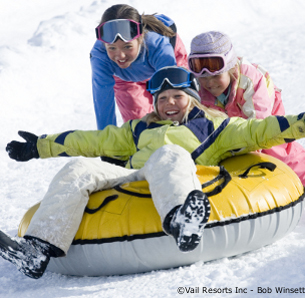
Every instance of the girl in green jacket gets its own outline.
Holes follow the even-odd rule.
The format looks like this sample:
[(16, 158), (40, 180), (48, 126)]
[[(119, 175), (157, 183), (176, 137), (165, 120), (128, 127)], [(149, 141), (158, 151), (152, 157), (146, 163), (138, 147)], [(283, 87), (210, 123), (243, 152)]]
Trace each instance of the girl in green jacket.
[(210, 205), (207, 196), (202, 192), (200, 183), (196, 175), (196, 164), (207, 165), (216, 165), (222, 160), (232, 155), (241, 154), (262, 148), (267, 148), (297, 139), (305, 136), (304, 114), (293, 116), (271, 116), (263, 120), (259, 119), (226, 118), (221, 112), (212, 112), (200, 104), (197, 81), (189, 71), (179, 67), (166, 67), (156, 72), (147, 84), (147, 90), (153, 95), (155, 111), (141, 119), (129, 121), (121, 127), (111, 126), (99, 131), (72, 131), (51, 135), (43, 135), (39, 137), (27, 132), (18, 132), (27, 142), (11, 141), (6, 149), (10, 157), (18, 161), (25, 161), (35, 158), (44, 158), (62, 156), (81, 156), (92, 157), (107, 156), (127, 160), (127, 169), (95, 159), (75, 159), (68, 163), (54, 178), (36, 213), (33, 217), (24, 238), (15, 241), (0, 231), (0, 255), (17, 266), (20, 271), (33, 278), (38, 278), (42, 276), (51, 257), (60, 257), (66, 254), (78, 229), (85, 208), (91, 193), (102, 189), (111, 188), (117, 184), (144, 179), (148, 181), (153, 200), (162, 222), (164, 231), (174, 239), (182, 252), (192, 251), (198, 246), (210, 213)]

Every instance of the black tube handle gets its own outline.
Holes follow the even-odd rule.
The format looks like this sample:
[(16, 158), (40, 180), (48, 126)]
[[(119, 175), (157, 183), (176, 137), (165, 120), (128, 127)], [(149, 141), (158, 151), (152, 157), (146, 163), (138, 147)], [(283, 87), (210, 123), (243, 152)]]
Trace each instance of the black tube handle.
[(225, 166), (220, 166), (220, 171), (218, 175), (213, 179), (203, 184), (202, 185), (202, 189), (205, 188), (222, 179), (224, 180), (221, 184), (215, 187), (212, 191), (204, 193), (208, 196), (208, 197), (213, 196), (221, 192), (224, 187), (232, 180), (231, 176), (228, 171), (223, 167)]
[(263, 163), (258, 163), (249, 167), (245, 172), (239, 175), (240, 178), (247, 178), (250, 171), (253, 167), (257, 167), (257, 166), (264, 169), (267, 169), (272, 172), (275, 170), (276, 166), (274, 163), (268, 162), (261, 162)]

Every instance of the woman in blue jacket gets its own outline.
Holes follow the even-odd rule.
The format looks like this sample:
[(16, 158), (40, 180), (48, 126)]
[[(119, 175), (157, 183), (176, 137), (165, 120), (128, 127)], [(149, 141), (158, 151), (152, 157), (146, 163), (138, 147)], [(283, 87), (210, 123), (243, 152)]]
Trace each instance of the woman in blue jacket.
[(140, 118), (153, 111), (152, 101), (153, 101), (151, 94), (146, 90), (146, 82), (153, 74), (157, 70), (163, 67), (176, 65), (181, 66), (187, 66), (187, 52), (180, 38), (175, 32), (175, 24), (171, 19), (164, 15), (140, 15), (136, 9), (128, 5), (122, 4), (117, 5), (113, 5), (104, 12), (100, 24), (96, 29), (97, 40), (92, 49), (90, 55), (92, 71), (92, 84), (94, 105), (98, 129), (103, 129), (110, 124), (116, 125), (115, 102), (116, 102), (122, 116), (124, 122), (134, 119)]

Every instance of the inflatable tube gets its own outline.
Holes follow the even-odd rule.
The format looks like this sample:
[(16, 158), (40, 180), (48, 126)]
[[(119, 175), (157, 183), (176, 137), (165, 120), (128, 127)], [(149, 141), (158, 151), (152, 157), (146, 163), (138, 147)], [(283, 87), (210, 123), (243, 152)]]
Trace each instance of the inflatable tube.
[[(117, 275), (137, 273), (189, 265), (198, 261), (209, 261), (225, 257), (229, 257), (251, 251), (272, 243), (286, 235), (294, 229), (302, 215), (304, 194), (304, 189), (298, 177), (289, 167), (277, 159), (263, 154), (254, 153), (227, 159), (221, 164), (231, 176), (225, 175), (219, 180), (219, 167), (208, 167), (198, 166), (197, 174), (204, 185), (204, 191), (209, 193), (211, 205), (211, 215), (199, 245), (193, 252), (183, 253), (179, 251), (173, 238), (165, 234), (162, 229), (160, 218), (154, 207), (146, 181), (135, 182), (121, 185), (114, 189), (106, 190), (91, 195), (80, 226), (66, 257), (60, 258), (52, 258), (48, 267), (50, 271), (63, 274), (85, 276)], [(19, 226), (19, 237), (24, 235), (31, 219), (40, 204), (37, 204), (26, 213)]]

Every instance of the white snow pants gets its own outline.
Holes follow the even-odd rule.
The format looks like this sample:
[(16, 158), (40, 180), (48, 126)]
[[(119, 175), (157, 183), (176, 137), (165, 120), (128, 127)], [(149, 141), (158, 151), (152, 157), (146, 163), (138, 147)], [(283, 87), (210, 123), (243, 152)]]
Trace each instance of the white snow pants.
[(57, 174), (52, 181), (46, 194), (41, 202), (40, 206), (34, 215), (27, 230), (26, 235), (36, 237), (52, 244), (67, 253), (81, 222), (84, 211), (89, 199), (90, 194), (97, 191), (114, 187), (116, 185), (132, 181), (147, 180), (154, 203), (163, 223), (166, 216), (173, 208), (184, 203), (187, 196), (192, 190), (197, 189), (201, 190), (201, 185), (196, 175), (196, 167), (189, 153), (184, 149), (177, 145), (165, 145), (154, 152), (145, 164), (143, 168), (139, 170), (128, 169), (121, 167), (96, 159), (75, 159), (65, 165)]

